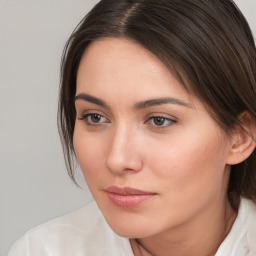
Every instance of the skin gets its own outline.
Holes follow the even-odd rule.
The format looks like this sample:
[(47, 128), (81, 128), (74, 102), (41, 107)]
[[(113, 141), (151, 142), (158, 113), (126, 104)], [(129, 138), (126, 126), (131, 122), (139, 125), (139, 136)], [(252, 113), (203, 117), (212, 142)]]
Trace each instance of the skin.
[[(74, 149), (85, 178), (93, 196), (107, 221), (113, 230), (120, 235), (131, 239), (131, 244), (135, 255), (141, 255), (133, 238), (137, 238), (142, 248), (143, 254), (148, 255), (146, 251), (158, 256), (170, 255), (181, 256), (208, 256), (213, 255), (231, 228), (236, 216), (230, 205), (226, 195), (228, 181), (231, 167), (226, 163), (231, 162), (233, 141), (212, 118), (199, 100), (185, 90), (161, 62), (158, 58), (138, 44), (128, 39), (105, 38), (92, 43), (86, 50), (81, 60), (77, 76), (77, 98), (75, 102), (77, 116), (74, 132)], [(114, 185), (120, 187), (126, 186), (155, 193), (151, 199), (133, 208), (120, 208), (111, 203), (104, 189)], [(142, 102), (167, 97), (172, 98), (171, 102), (158, 102), (159, 105), (146, 104)], [(155, 117), (162, 117), (160, 124)], [(95, 119), (89, 114), (98, 114)]]

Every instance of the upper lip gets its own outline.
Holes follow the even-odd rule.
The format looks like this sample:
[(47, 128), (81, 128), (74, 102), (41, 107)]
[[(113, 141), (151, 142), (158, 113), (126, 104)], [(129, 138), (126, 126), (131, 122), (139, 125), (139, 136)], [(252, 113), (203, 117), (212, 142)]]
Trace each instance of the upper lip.
[(157, 194), (153, 192), (143, 191), (135, 188), (129, 187), (123, 187), (111, 186), (107, 188), (103, 191), (107, 191), (105, 192), (121, 195), (152, 195)]

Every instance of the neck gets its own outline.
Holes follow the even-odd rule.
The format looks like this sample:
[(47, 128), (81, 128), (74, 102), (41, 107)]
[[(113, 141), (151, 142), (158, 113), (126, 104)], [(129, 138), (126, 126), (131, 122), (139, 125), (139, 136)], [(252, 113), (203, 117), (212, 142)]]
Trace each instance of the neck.
[(154, 236), (146, 238), (131, 240), (131, 244), (134, 251), (134, 256), (168, 256), (172, 255), (179, 256), (214, 256), (222, 242), (230, 231), (233, 224), (236, 218), (237, 214), (232, 208), (227, 198), (224, 199), (220, 207), (216, 211), (216, 205), (220, 205), (220, 202), (217, 202), (204, 211), (193, 219), (176, 227), (172, 228)]

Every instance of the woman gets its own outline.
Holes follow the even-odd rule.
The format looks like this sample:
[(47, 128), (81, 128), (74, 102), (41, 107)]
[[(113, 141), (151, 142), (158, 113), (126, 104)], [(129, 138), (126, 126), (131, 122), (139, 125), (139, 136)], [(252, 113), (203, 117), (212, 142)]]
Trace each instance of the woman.
[(59, 110), (59, 126), (67, 165), (70, 176), (75, 182), (73, 155), (77, 159), (92, 194), (96, 202), (80, 210), (42, 225), (30, 231), (14, 245), (9, 255), (124, 255), (227, 256), (256, 256), (256, 151), (256, 52), (253, 37), (243, 16), (231, 0), (133, 0), (101, 0), (81, 22), (68, 41), (63, 55)]

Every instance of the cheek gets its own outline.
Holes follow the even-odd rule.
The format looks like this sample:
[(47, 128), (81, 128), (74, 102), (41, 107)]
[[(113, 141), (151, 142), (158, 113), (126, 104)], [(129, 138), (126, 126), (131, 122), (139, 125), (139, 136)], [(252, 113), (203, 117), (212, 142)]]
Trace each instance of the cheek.
[(223, 177), (223, 173), (225, 166), (225, 149), (215, 136), (214, 139), (206, 135), (204, 139), (204, 134), (200, 134), (200, 137), (195, 137), (187, 136), (190, 134), (183, 133), (183, 137), (176, 137), (181, 139), (174, 140), (176, 139), (162, 141), (162, 143), (144, 147), (148, 149), (146, 153), (147, 157), (148, 168), (152, 170), (155, 180), (159, 180), (165, 184), (166, 189), (171, 188), (172, 192), (179, 194), (181, 191), (190, 193), (199, 190), (197, 188), (206, 189), (214, 183), (215, 188), (218, 185)]
[(166, 140), (166, 144), (161, 144), (161, 149), (156, 147), (154, 148), (155, 155), (148, 158), (147, 160), (150, 167), (148, 167), (152, 172), (152, 179), (154, 182), (155, 188), (160, 194), (165, 206), (159, 204), (158, 208), (165, 210), (167, 219), (172, 218), (178, 220), (185, 219), (201, 211), (204, 207), (210, 203), (215, 196), (220, 194), (226, 183), (224, 173), (225, 164), (217, 145), (216, 142), (212, 144), (204, 143), (197, 144), (176, 142), (169, 143)]
[(100, 171), (103, 167), (103, 163), (105, 158), (104, 149), (104, 139), (99, 136), (92, 136), (88, 133), (84, 132), (84, 129), (77, 124), (74, 131), (73, 141), (75, 153), (79, 164), (82, 170), (84, 176), (89, 186), (90, 181), (98, 179)]

